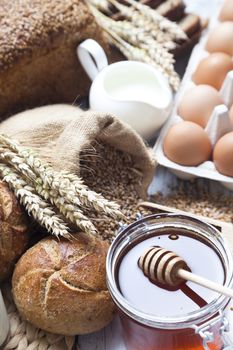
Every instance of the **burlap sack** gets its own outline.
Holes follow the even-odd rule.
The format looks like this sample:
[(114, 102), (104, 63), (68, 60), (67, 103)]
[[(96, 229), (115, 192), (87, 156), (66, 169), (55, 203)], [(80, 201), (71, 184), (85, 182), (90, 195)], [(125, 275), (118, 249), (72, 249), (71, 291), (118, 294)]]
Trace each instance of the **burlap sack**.
[(57, 170), (65, 170), (77, 173), (79, 172), (79, 159), (80, 151), (87, 147), (94, 140), (102, 141), (120, 150), (127, 152), (132, 155), (135, 161), (135, 167), (139, 169), (143, 174), (143, 181), (139, 191), (141, 196), (145, 195), (148, 186), (152, 178), (154, 169), (154, 161), (151, 153), (137, 133), (131, 128), (112, 115), (104, 113), (89, 111), (85, 112), (74, 106), (61, 104), (41, 107), (26, 111), (15, 115), (0, 124), (0, 133), (13, 137), (26, 146), (36, 148), (41, 158), (47, 161)]

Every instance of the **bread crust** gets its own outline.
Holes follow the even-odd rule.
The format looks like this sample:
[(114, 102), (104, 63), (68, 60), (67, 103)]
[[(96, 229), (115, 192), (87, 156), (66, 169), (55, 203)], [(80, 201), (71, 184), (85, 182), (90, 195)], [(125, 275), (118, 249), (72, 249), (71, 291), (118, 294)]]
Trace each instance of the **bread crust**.
[(13, 193), (5, 182), (0, 181), (0, 281), (4, 280), (9, 276), (13, 269), (16, 261), (23, 253), (26, 250), (29, 240), (28, 220), (26, 215), (20, 206), (16, 198)]
[(91, 83), (78, 60), (76, 50), (79, 43), (88, 38), (96, 39), (106, 50), (107, 46), (101, 29), (97, 24), (84, 2), (80, 0), (26, 0), (22, 1), (14, 0), (1, 0), (0, 7), (0, 119), (4, 119), (9, 115), (28, 108), (53, 103), (73, 103), (80, 96), (86, 96)]
[(50, 332), (67, 335), (71, 335), (91, 333), (100, 329), (107, 325), (112, 319), (114, 312), (114, 306), (106, 286), (106, 282), (105, 263), (108, 247), (107, 243), (80, 233), (75, 235), (75, 239), (71, 242), (67, 240), (62, 239), (58, 241), (50, 237), (43, 240), (27, 251), (21, 258), (16, 266), (13, 277), (13, 294), (16, 305), (22, 317), (36, 326)]

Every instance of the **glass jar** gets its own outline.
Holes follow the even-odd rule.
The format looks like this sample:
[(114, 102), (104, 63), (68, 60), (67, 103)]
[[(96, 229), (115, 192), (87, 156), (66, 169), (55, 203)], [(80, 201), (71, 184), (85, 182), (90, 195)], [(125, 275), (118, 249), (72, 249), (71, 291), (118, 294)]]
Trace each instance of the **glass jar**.
[[(233, 264), (231, 254), (219, 231), (215, 227), (193, 218), (187, 216), (171, 214), (160, 214), (145, 217), (121, 229), (111, 246), (107, 258), (107, 282), (110, 293), (118, 309), (122, 325), (124, 340), (128, 350), (220, 350), (233, 349), (233, 345), (229, 336), (229, 323), (227, 317), (227, 310), (230, 299), (217, 293), (208, 295), (209, 300), (205, 304), (197, 307), (184, 296), (184, 305), (186, 305), (183, 311), (182, 300), (183, 295), (179, 290), (176, 295), (171, 292), (161, 291), (159, 287), (149, 285), (141, 286), (140, 284), (146, 277), (136, 270), (135, 264), (124, 265), (124, 261), (132, 261), (134, 251), (138, 250), (140, 244), (146, 244), (155, 240), (167, 244), (170, 237), (179, 238), (180, 242), (174, 244), (175, 252), (184, 250), (187, 259), (200, 269), (211, 271), (211, 278), (217, 274), (217, 264), (211, 265), (217, 258), (222, 267), (223, 275), (223, 284), (230, 288), (233, 283)], [(162, 313), (161, 304), (165, 308), (172, 304), (167, 315)], [(177, 308), (179, 303), (173, 302), (172, 298), (181, 302), (181, 308)], [(174, 315), (171, 310), (173, 307), (179, 311)], [(211, 254), (205, 254), (205, 249), (209, 249)], [(152, 291), (156, 297), (155, 299), (151, 293), (152, 288), (156, 288)], [(156, 313), (157, 307), (161, 312)], [(141, 282), (136, 282), (138, 277)], [(190, 304), (193, 311), (189, 310)], [(170, 246), (174, 243), (169, 242)]]

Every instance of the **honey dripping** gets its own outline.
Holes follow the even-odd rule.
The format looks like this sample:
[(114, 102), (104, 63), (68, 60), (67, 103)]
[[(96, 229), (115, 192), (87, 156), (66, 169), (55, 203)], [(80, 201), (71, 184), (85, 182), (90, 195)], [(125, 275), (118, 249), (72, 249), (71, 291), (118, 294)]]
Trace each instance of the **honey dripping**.
[[(200, 307), (200, 308), (205, 306), (206, 304), (207, 306), (207, 302), (194, 291), (185, 283), (184, 283), (180, 285), (180, 287), (181, 291), (194, 302)], [(176, 234), (171, 234), (170, 236), (169, 234), (169, 239), (172, 240), (178, 240), (179, 238), (180, 237)]]
[[(162, 284), (157, 281), (153, 280), (148, 276), (147, 276), (151, 282), (152, 283), (156, 284), (158, 287), (163, 288), (169, 291), (181, 290), (188, 298), (192, 300), (195, 304), (201, 308), (207, 305), (208, 303), (199, 295), (191, 288), (187, 285), (186, 281), (183, 282), (178, 284), (178, 285), (173, 287), (168, 285), (169, 284)], [(179, 235), (175, 234), (170, 234), (168, 237), (170, 240), (175, 241), (179, 239)], [(149, 253), (151, 249), (152, 252), (152, 256), (149, 263), (153, 260), (153, 248), (158, 248), (160, 247), (153, 247), (149, 248), (148, 254)], [(165, 253), (161, 250), (161, 259), (162, 259)], [(138, 264), (140, 268), (140, 260), (138, 260)], [(172, 256), (171, 254), (170, 260), (172, 260)], [(158, 266), (154, 266), (155, 270)], [(169, 258), (168, 261), (169, 263)], [(159, 264), (159, 259), (158, 262)]]

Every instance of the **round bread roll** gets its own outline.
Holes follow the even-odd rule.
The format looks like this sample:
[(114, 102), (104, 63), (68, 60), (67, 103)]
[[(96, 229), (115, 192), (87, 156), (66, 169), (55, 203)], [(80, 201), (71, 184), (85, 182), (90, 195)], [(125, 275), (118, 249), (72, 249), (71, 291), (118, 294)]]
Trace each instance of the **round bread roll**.
[(26, 249), (29, 241), (29, 234), (27, 217), (21, 208), (16, 198), (9, 188), (6, 182), (0, 181), (0, 281), (1, 281), (7, 278), (13, 270), (16, 261), (23, 253)]
[(17, 307), (22, 317), (37, 327), (47, 331), (59, 334), (68, 335), (84, 334), (94, 332), (106, 326), (112, 319), (114, 312), (114, 305), (106, 286), (106, 278), (105, 261), (108, 248), (108, 244), (95, 238), (88, 237), (81, 233), (73, 235), (75, 239), (71, 241), (63, 239), (59, 241), (51, 237), (42, 240), (26, 252), (21, 258), (17, 264), (13, 276), (13, 296)]

